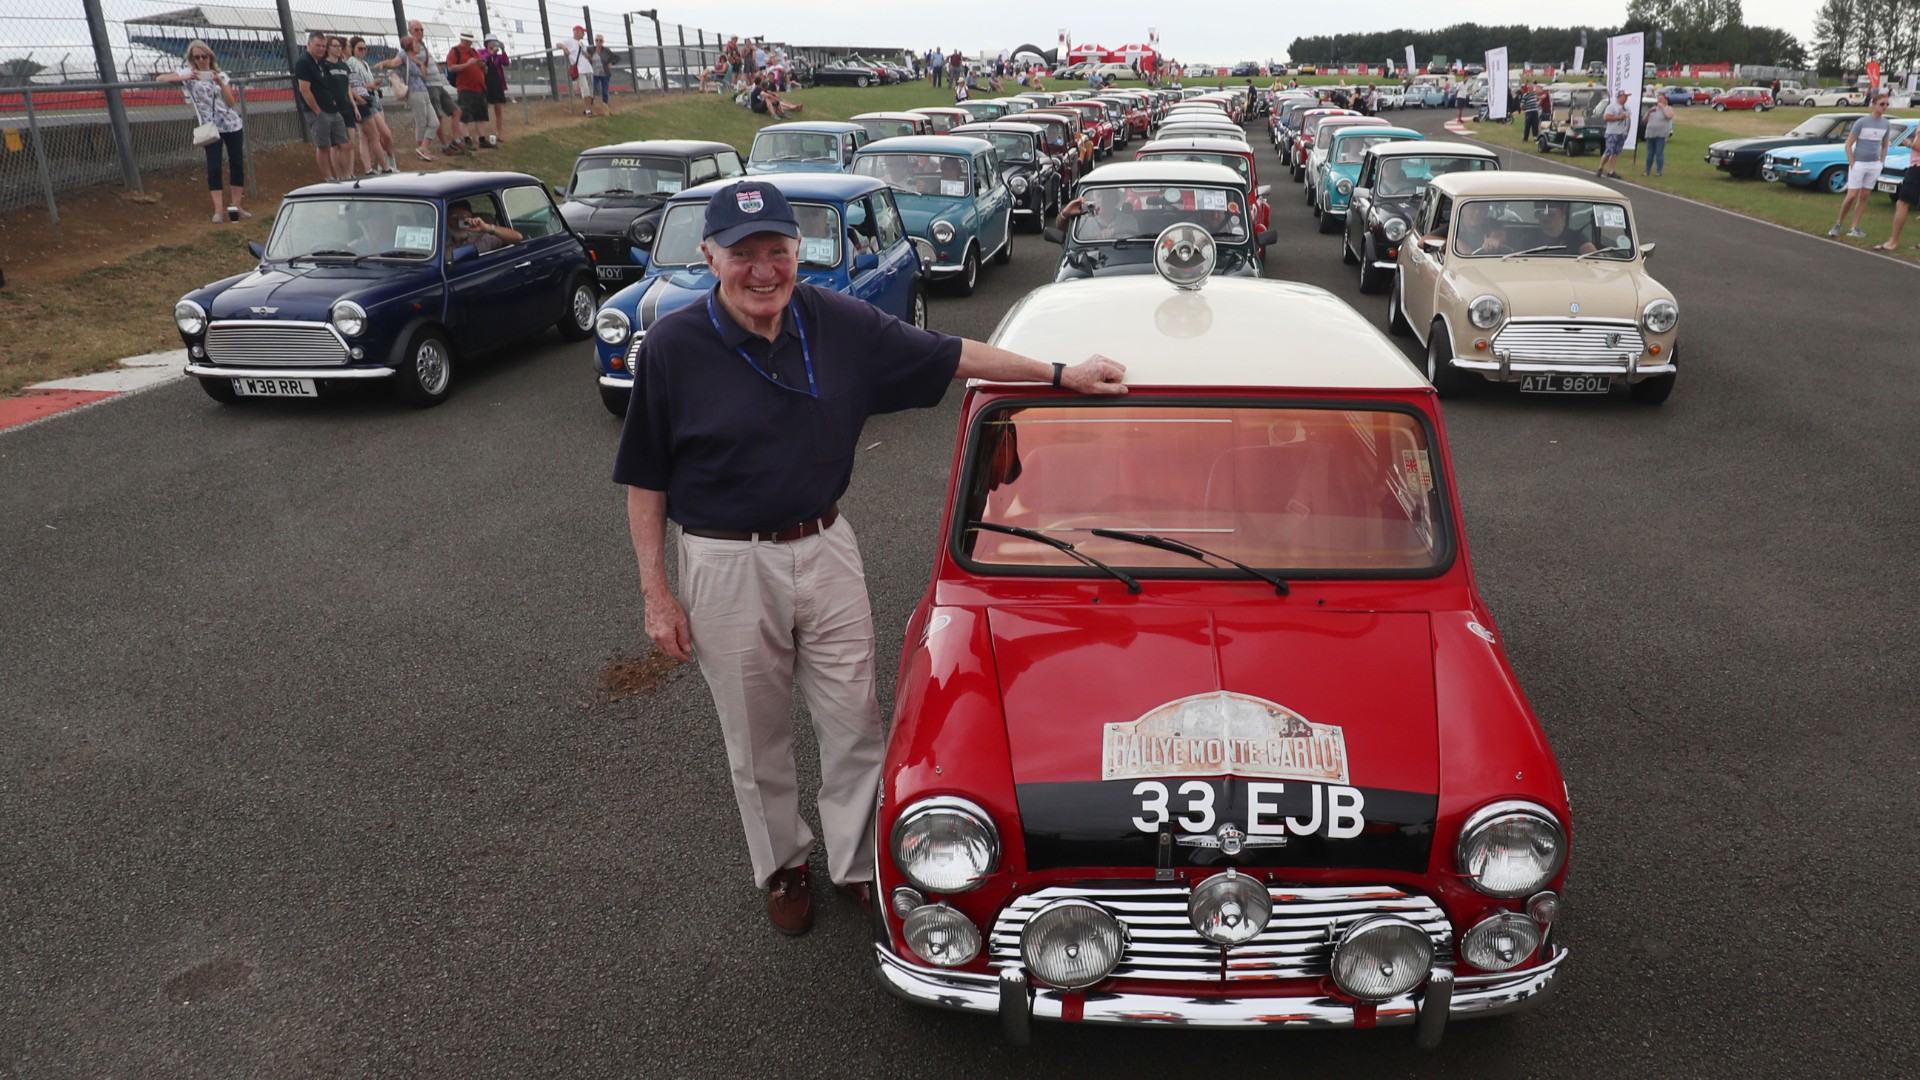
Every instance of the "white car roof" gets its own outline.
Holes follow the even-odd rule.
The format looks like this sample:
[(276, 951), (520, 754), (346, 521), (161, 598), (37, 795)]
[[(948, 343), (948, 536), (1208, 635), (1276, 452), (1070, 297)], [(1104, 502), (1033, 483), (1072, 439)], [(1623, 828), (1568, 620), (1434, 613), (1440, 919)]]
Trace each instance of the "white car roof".
[(1458, 198), (1523, 198), (1544, 199), (1563, 198), (1628, 202), (1627, 196), (1616, 190), (1588, 179), (1525, 170), (1503, 171), (1452, 173), (1433, 179), (1429, 187)]
[(1107, 185), (1204, 184), (1243, 187), (1246, 182), (1240, 173), (1227, 166), (1208, 162), (1191, 162), (1151, 160), (1115, 162), (1088, 173), (1080, 179), (1080, 187)]
[(1402, 156), (1446, 156), (1497, 159), (1498, 153), (1491, 148), (1483, 145), (1441, 140), (1397, 140), (1368, 148), (1377, 157)]
[(1136, 154), (1151, 154), (1161, 151), (1186, 150), (1215, 150), (1225, 152), (1251, 152), (1252, 146), (1243, 138), (1237, 139), (1231, 136), (1206, 134), (1178, 135), (1154, 139), (1140, 148)]
[(1101, 277), (1046, 285), (1031, 292), (1008, 312), (992, 337), (995, 345), (1045, 362), (1075, 364), (1098, 352), (1126, 366), (1128, 386), (1419, 390), (1429, 387), (1424, 375), (1367, 319), (1328, 291), (1304, 284), (1267, 279), (1213, 278), (1198, 290), (1180, 290), (1154, 274)]

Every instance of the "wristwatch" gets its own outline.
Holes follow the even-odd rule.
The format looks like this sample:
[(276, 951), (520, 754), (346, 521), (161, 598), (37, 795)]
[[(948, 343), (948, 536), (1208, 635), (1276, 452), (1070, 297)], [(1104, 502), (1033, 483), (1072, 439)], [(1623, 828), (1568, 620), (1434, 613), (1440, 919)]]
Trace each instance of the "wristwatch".
[(1053, 372), (1051, 385), (1056, 388), (1061, 387), (1063, 374), (1066, 367), (1065, 363), (1055, 362), (1052, 364)]

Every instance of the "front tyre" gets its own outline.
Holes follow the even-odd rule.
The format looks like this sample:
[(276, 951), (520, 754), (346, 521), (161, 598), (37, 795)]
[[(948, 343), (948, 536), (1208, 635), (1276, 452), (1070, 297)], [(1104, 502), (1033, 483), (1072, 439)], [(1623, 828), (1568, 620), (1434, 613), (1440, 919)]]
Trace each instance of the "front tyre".
[(1404, 337), (1412, 335), (1411, 323), (1406, 319), (1402, 303), (1402, 291), (1405, 284), (1396, 282), (1396, 287), (1389, 293), (1388, 326), (1391, 335)]
[(566, 309), (556, 323), (560, 335), (567, 341), (580, 341), (592, 336), (598, 301), (596, 282), (582, 275), (575, 278), (568, 288)]
[(1436, 320), (1431, 329), (1428, 346), (1427, 377), (1441, 398), (1456, 397), (1466, 390), (1468, 376), (1453, 365), (1453, 354), (1449, 332), (1443, 322)]
[(913, 326), (922, 329), (928, 328), (929, 320), (926, 293), (917, 281), (912, 287), (909, 300), (908, 309), (909, 320)]
[(408, 341), (396, 369), (394, 388), (397, 398), (405, 404), (418, 408), (428, 408), (442, 403), (448, 398), (452, 381), (452, 359), (450, 347), (444, 335), (433, 327), (420, 327)]
[(631, 398), (631, 390), (604, 386), (598, 388), (603, 406), (615, 417), (624, 418), (627, 413)]
[(992, 258), (993, 264), (997, 266), (1004, 266), (1010, 264), (1013, 254), (1013, 241), (1014, 233), (1011, 213), (1009, 213), (1006, 228), (1006, 240)]
[(973, 295), (978, 283), (980, 262), (976, 246), (970, 244), (967, 249), (960, 274), (953, 279), (953, 291), (958, 295), (964, 297)]
[(1376, 267), (1370, 252), (1363, 248), (1359, 265), (1359, 291), (1364, 294), (1377, 294), (1385, 289), (1388, 284), (1389, 272)]

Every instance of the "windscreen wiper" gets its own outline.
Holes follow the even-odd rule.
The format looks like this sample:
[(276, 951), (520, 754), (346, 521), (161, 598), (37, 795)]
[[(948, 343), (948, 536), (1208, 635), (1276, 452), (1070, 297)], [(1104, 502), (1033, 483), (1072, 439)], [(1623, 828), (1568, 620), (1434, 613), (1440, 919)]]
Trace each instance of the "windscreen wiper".
[(1290, 585), (1286, 580), (1269, 572), (1252, 567), (1223, 555), (1179, 541), (1156, 535), (1101, 528), (1089, 530), (1097, 536), (1131, 542), (1188, 556), (1201, 561), (1211, 558), (1227, 563), (1249, 575), (1273, 585), (1277, 595), (1286, 596), (1290, 591)]
[(1033, 529), (988, 522), (976, 519), (968, 522), (965, 527), (1011, 535), (1037, 542), (1053, 547), (1088, 565), (1104, 572), (1122, 582), (1130, 594), (1138, 594), (1143, 590), (1138, 581), (1129, 574), (1077, 550), (1072, 544)]
[(363, 254), (354, 258), (355, 266), (369, 259), (380, 258), (421, 258), (425, 256), (425, 252), (414, 250), (393, 249), (376, 253)]
[(358, 259), (358, 253), (343, 249), (318, 249), (305, 253), (288, 257), (289, 262), (320, 257), (343, 257), (351, 259)]
[(1551, 251), (1564, 250), (1565, 244), (1551, 244), (1508, 253), (1502, 256), (1502, 262), (1515, 257)]

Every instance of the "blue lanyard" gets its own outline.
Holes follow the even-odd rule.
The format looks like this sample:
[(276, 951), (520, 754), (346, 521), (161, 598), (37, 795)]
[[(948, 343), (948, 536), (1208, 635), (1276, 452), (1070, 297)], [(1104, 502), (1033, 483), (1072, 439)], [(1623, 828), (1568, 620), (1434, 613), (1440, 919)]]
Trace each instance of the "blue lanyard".
[[(807, 377), (807, 388), (803, 390), (779, 381), (776, 377), (763, 370), (753, 358), (742, 348), (736, 346), (734, 351), (758, 374), (776, 387), (818, 399), (817, 388), (806, 332), (795, 302), (790, 299), (789, 307), (802, 347), (804, 364)], [(714, 293), (710, 290), (707, 301), (709, 316), (716, 333), (724, 340), (724, 332), (717, 317), (714, 301)]]

